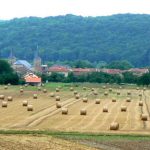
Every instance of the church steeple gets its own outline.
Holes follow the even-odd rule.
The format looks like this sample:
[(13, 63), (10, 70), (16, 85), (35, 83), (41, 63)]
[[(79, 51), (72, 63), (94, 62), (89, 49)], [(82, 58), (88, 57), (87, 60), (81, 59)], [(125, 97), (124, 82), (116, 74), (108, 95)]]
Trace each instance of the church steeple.
[(35, 72), (41, 72), (41, 58), (39, 56), (39, 51), (38, 44), (34, 55), (34, 68)]
[(16, 60), (16, 57), (14, 56), (13, 49), (11, 49), (10, 52), (9, 58), (9, 62), (12, 66)]
[(37, 45), (34, 55), (34, 59), (39, 57), (39, 52), (38, 45)]

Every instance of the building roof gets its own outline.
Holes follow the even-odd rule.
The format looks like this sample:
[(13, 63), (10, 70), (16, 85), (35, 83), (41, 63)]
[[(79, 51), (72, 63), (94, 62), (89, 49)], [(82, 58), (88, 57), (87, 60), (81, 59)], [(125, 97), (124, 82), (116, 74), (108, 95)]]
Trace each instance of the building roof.
[(49, 68), (49, 72), (69, 72), (69, 69), (67, 67), (61, 66), (53, 66)]
[(31, 67), (32, 67), (30, 63), (29, 63), (25, 60), (18, 60), (13, 64), (16, 65), (24, 65), (26, 68), (31, 69)]
[(28, 73), (30, 74), (27, 74), (24, 78), (27, 83), (41, 83), (41, 78), (36, 75), (32, 73)]
[(96, 72), (96, 69), (94, 68), (73, 68), (72, 71), (75, 72)]
[(140, 73), (145, 73), (149, 72), (149, 70), (144, 68), (132, 68), (128, 70), (129, 72)]
[(100, 69), (101, 72), (104, 72), (110, 74), (119, 74), (123, 72), (122, 70), (118, 69)]

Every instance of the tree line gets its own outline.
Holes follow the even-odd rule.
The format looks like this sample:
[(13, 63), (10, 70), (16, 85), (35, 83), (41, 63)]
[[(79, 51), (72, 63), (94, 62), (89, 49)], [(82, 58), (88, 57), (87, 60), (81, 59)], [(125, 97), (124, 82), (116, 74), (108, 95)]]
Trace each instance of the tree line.
[(59, 61), (63, 62), (66, 61), (85, 60), (91, 62), (95, 64), (101, 63), (105, 64), (116, 60), (126, 60), (130, 62), (137, 67), (142, 66), (146, 66), (150, 65), (150, 45), (149, 47), (150, 40), (149, 36), (150, 30), (150, 15), (122, 14), (109, 16), (101, 17), (86, 17), (71, 15), (41, 18), (33, 17), (16, 19), (5, 21), (0, 22), (0, 58), (7, 58), (9, 55), (12, 48), (16, 57), (20, 59), (25, 59), (32, 62), (33, 58), (38, 46), (39, 54), (44, 62), (55, 61), (53, 62)]
[(19, 78), (17, 74), (11, 67), (9, 63), (5, 60), (0, 60), (0, 84), (6, 84), (10, 83), (11, 84), (19, 84)]
[[(73, 82), (82, 82), (101, 83), (115, 83), (119, 84), (126, 83), (132, 84), (145, 85), (149, 86), (150, 82), (150, 73), (143, 74), (143, 75), (139, 77), (140, 76), (134, 75), (134, 74), (130, 72), (126, 72), (121, 74), (114, 74), (116, 75), (109, 74), (102, 72), (93, 72), (93, 73), (78, 75), (74, 75), (73, 73), (69, 73), (67, 77), (66, 78), (63, 74), (57, 73), (52, 73), (51, 75), (45, 74), (39, 74), (41, 77), (43, 82), (64, 82), (68, 83)], [(25, 81), (17, 75), (17, 74), (11, 67), (9, 63), (5, 60), (0, 60), (0, 84), (7, 84), (9, 83), (15, 85), (21, 84), (25, 83)]]
[(150, 73), (146, 73), (141, 76), (134, 75), (134, 74), (130, 72), (126, 72), (121, 74), (114, 74), (114, 75), (102, 72), (94, 72), (92, 73), (80, 75), (74, 75), (73, 73), (69, 73), (67, 77), (66, 78), (63, 74), (57, 73), (53, 73), (50, 75), (42, 74), (41, 77), (44, 83), (45, 82), (63, 82), (67, 83), (74, 82), (82, 82), (99, 83), (108, 83), (113, 84), (111, 83), (124, 84), (132, 84), (143, 85), (149, 86), (150, 82)]

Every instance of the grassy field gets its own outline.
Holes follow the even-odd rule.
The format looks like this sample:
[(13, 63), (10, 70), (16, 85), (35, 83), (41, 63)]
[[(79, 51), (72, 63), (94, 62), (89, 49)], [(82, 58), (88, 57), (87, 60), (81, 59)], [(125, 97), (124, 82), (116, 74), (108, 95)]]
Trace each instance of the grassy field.
[[(39, 131), (19, 130), (1, 130), (0, 133), (0, 149), (7, 148), (5, 149), (16, 150), (24, 149), (27, 150), (31, 149), (34, 150), (44, 150), (48, 149), (57, 150), (59, 149), (64, 150), (78, 150), (76, 149), (83, 150), (109, 150), (113, 149), (130, 150), (140, 150), (144, 148), (144, 149), (149, 150), (150, 146), (150, 135), (125, 134), (112, 134), (108, 133), (102, 134), (82, 133), (78, 132), (64, 132), (44, 131)], [(38, 142), (38, 146), (36, 146), (37, 144)]]

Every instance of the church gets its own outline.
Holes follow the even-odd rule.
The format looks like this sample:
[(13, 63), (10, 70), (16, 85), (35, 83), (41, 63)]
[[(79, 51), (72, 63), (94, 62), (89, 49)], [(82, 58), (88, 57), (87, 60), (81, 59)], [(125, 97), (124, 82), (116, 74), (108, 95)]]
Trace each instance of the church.
[(47, 65), (42, 65), (42, 61), (38, 53), (38, 50), (36, 50), (33, 61), (33, 65), (31, 64), (26, 60), (17, 60), (13, 52), (13, 51), (12, 49), (10, 53), (9, 59), (8, 59), (10, 64), (14, 70), (18, 73), (19, 76), (24, 76), (30, 73), (41, 73), (47, 70)]

